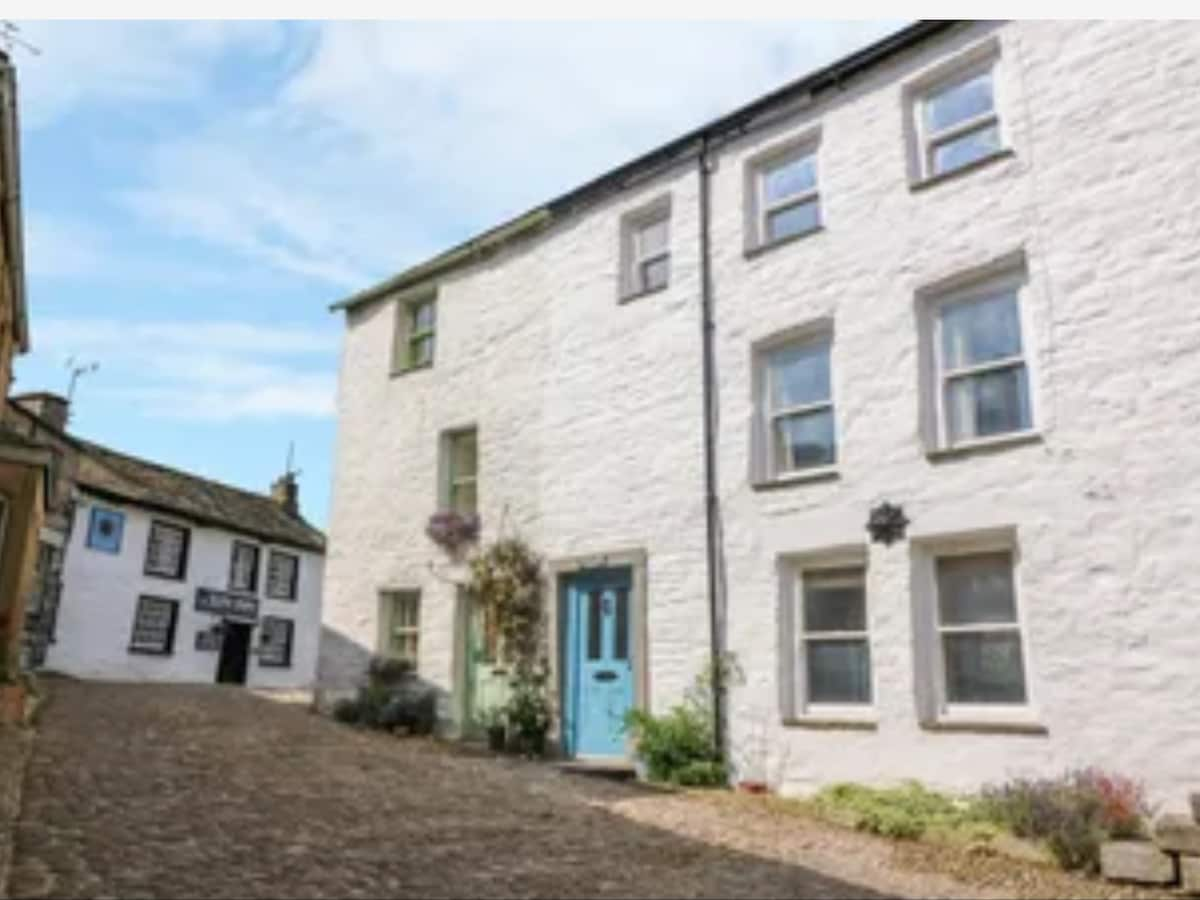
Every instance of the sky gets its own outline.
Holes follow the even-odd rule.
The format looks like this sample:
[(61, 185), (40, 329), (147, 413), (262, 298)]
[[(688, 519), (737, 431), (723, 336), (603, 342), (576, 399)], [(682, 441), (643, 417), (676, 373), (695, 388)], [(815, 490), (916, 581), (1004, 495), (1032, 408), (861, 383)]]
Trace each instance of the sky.
[(321, 527), (327, 519), (336, 428), (335, 403), (342, 322), (327, 306), (897, 28), (901, 22), (607, 23), (201, 22), (20, 22), (21, 36), (42, 53), (13, 50), (19, 78), (27, 279), (34, 350), (17, 362), (15, 391), (68, 390), (68, 361), (100, 365), (77, 381), (70, 430), (119, 450), (252, 490), (265, 491), (284, 468), (293, 441), (303, 513)]

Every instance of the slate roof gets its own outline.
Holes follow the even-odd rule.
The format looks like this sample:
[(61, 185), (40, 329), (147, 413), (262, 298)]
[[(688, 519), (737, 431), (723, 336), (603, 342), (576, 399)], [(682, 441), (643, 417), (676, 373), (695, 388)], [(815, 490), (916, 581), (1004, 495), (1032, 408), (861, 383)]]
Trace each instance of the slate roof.
[(300, 517), (290, 515), (268, 495), (247, 491), (121, 453), (91, 442), (73, 438), (80, 451), (75, 479), (80, 488), (87, 492), (182, 516), (202, 524), (217, 526), (262, 540), (320, 553), (325, 552), (324, 534)]

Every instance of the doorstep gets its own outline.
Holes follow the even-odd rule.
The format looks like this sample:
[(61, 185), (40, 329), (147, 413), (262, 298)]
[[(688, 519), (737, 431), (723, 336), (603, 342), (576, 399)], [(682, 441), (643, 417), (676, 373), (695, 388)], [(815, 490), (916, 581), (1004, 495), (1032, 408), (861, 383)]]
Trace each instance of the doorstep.
[(636, 770), (632, 761), (622, 758), (612, 759), (577, 759), (562, 761), (553, 764), (557, 769), (565, 774), (599, 777), (619, 781), (635, 780), (636, 776)]

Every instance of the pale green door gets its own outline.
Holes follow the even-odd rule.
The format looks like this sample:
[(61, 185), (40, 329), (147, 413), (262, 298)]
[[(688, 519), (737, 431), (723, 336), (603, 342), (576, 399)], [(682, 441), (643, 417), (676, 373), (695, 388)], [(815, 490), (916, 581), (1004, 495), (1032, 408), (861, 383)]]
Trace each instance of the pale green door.
[(469, 609), (466, 639), (466, 716), (468, 733), (480, 734), (485, 711), (502, 708), (508, 699), (510, 673), (504, 663), (498, 626), (488, 608), (468, 600)]

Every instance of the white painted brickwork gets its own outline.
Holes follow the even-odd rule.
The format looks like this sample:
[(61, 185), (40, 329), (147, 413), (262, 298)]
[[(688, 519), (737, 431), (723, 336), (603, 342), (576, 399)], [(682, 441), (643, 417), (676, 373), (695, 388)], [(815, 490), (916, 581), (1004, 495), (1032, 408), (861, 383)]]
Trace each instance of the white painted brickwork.
[[(1150, 23), (1015, 23), (957, 31), (884, 63), (783, 125), (722, 149), (713, 181), (713, 233), (719, 414), (718, 461), (728, 602), (728, 643), (748, 675), (731, 699), (731, 740), (739, 774), (796, 793), (836, 780), (888, 782), (909, 776), (954, 789), (1017, 774), (1095, 763), (1146, 779), (1156, 798), (1173, 806), (1200, 784), (1200, 574), (1200, 300), (1200, 27)], [(481, 509), (488, 538), (503, 520), (551, 558), (640, 547), (648, 553), (651, 698), (659, 709), (676, 698), (707, 659), (696, 175), (685, 167), (441, 282), (435, 368), (389, 379), (394, 305), (380, 302), (350, 317), (342, 365), (338, 453), (325, 600), (324, 679), (341, 686), (359, 674), (352, 646), (375, 647), (376, 590), (387, 585), (423, 589), (421, 670), (451, 690), (454, 591), (429, 564), (442, 558), (422, 532), (435, 503), (438, 433), (470, 422), (479, 426)], [(1014, 531), (1033, 717), (1046, 734), (951, 732), (922, 727), (924, 657), (914, 652), (914, 543), (864, 544), (867, 511), (884, 499), (904, 505), (916, 540), (996, 528)], [(1022, 295), (1039, 441), (932, 461), (922, 436), (917, 311), (919, 289), (1022, 250), (1030, 282)], [(866, 549), (876, 728), (820, 730), (781, 724), (778, 560), (789, 554), (848, 545)], [(839, 461), (837, 479), (758, 492), (751, 489), (752, 343), (824, 316), (835, 321), (832, 358)], [(998, 105), (1012, 156), (917, 192), (908, 186), (904, 85), (973, 44), (998, 41)], [(744, 198), (746, 160), (817, 125), (824, 231), (746, 259)], [(668, 191), (672, 194), (672, 270), (670, 290), (617, 306), (618, 218)]]
[[(297, 602), (266, 598), (265, 575), (270, 546), (222, 529), (197, 526), (170, 515), (152, 514), (135, 506), (95, 500), (85, 495), (78, 501), (66, 556), (55, 641), (50, 647), (45, 668), (80, 678), (118, 681), (215, 682), (219, 652), (195, 650), (195, 634), (219, 621), (215, 616), (195, 610), (196, 588), (228, 589), (232, 541), (249, 541), (260, 548), (258, 591), (261, 616), (275, 616), (294, 620), (292, 665), (286, 668), (261, 666), (252, 652), (247, 671), (247, 685), (252, 688), (305, 689), (314, 686), (319, 646), (323, 568), (321, 555), (279, 546), (300, 558)], [(147, 595), (179, 601), (179, 613), (172, 656), (164, 656), (128, 652), (139, 595)], [(186, 580), (178, 581), (143, 574), (151, 520), (165, 521), (191, 528)], [(90, 514), (94, 505), (125, 514), (120, 554), (104, 553), (86, 546)], [(252, 632), (252, 650), (256, 648), (261, 629)]]

